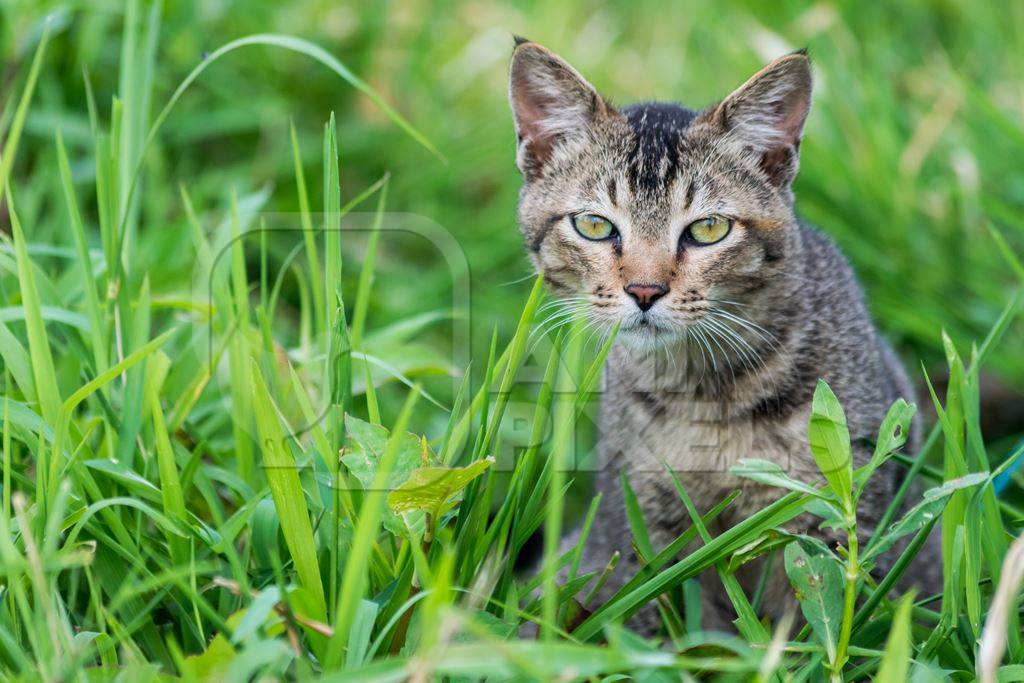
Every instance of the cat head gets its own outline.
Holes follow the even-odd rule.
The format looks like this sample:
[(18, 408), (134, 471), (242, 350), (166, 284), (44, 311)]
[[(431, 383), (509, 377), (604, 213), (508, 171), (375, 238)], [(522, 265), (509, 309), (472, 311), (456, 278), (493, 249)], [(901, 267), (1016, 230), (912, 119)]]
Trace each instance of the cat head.
[(680, 342), (703, 326), (726, 325), (729, 316), (749, 318), (786, 294), (787, 262), (799, 241), (790, 186), (797, 172), (800, 141), (811, 98), (811, 66), (804, 52), (787, 55), (768, 65), (718, 104), (698, 113), (674, 104), (649, 103), (616, 109), (567, 62), (534, 42), (518, 41), (511, 63), (510, 96), (518, 142), (517, 164), (524, 178), (518, 209), (520, 226), (533, 262), (555, 294), (605, 328), (620, 325), (619, 338), (632, 347), (653, 348)]

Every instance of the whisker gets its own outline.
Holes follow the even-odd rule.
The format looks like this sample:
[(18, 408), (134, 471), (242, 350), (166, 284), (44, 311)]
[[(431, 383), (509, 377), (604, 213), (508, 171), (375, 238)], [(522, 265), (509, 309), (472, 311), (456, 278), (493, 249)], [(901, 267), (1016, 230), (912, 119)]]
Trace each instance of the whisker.
[(736, 382), (735, 372), (731, 361), (730, 363), (729, 355), (722, 344), (721, 340), (723, 336), (720, 330), (716, 327), (710, 325), (712, 318), (705, 321), (709, 324), (708, 328), (709, 336), (721, 352), (723, 361), (728, 368), (734, 386)]
[[(722, 319), (715, 320), (715, 324), (727, 331), (728, 335), (734, 340), (734, 347), (737, 343), (743, 346), (741, 355), (750, 365), (758, 381), (760, 390), (762, 395), (766, 395), (765, 377), (772, 383), (773, 390), (777, 392), (778, 388), (774, 376), (769, 373), (764, 359), (753, 348), (750, 343), (728, 325), (727, 320)], [(709, 319), (709, 323), (714, 319)]]
[(709, 328), (716, 331), (721, 337), (736, 353), (739, 358), (743, 363), (745, 367), (748, 360), (745, 354), (732, 338), (734, 334), (733, 331), (726, 327), (720, 321), (710, 318), (705, 321)]
[(553, 312), (546, 318), (534, 327), (528, 338), (528, 351), (532, 353), (535, 349), (540, 340), (556, 328), (582, 317), (586, 317), (587, 303), (575, 303)]
[(779, 345), (778, 341), (774, 334), (760, 325), (750, 320), (723, 310), (713, 308), (708, 310), (708, 314), (733, 321), (762, 339), (762, 340), (775, 350)]
[(498, 284), (497, 286), (502, 287), (511, 286), (537, 277), (539, 273), (530, 272), (523, 276), (523, 277)]
[(706, 331), (702, 324), (702, 321), (698, 321), (694, 328), (695, 333), (697, 333), (703, 347), (708, 351), (708, 355), (710, 359), (715, 373), (717, 374), (718, 370), (717, 366), (717, 362), (708, 342), (705, 332)]

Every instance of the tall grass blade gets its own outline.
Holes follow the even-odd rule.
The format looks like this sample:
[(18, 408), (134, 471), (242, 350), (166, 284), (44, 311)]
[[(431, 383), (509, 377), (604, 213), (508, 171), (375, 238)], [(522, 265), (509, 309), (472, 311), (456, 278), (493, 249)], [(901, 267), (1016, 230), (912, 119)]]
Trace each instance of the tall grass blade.
[(883, 683), (902, 683), (907, 680), (913, 651), (912, 647), (911, 610), (913, 606), (914, 593), (908, 593), (902, 597), (897, 605), (889, 635), (877, 675), (874, 680)]
[(42, 305), (37, 288), (34, 269), (29, 256), (24, 233), (8, 186), (5, 192), (10, 219), (23, 307), (25, 314), (25, 321), (33, 379), (42, 415), (50, 425), (57, 425), (61, 401), (57, 378), (49, 338), (42, 314)]
[[(35, 52), (19, 101), (9, 128), (6, 132), (6, 139), (0, 157), (0, 190), (7, 188), (10, 171), (14, 162), (32, 98), (41, 68), (43, 58), (49, 39), (51, 21), (47, 20)], [(8, 194), (7, 201), (10, 206), (10, 198)]]
[(97, 371), (102, 372), (108, 366), (105, 324), (94, 279), (92, 258), (89, 253), (84, 224), (77, 204), (70, 167), (62, 136), (59, 129), (56, 134), (56, 149), (61, 181), (70, 221), (81, 274), (82, 285), (89, 322), (93, 360)]
[(281, 425), (278, 413), (259, 368), (254, 358), (249, 365), (251, 384), (253, 391), (253, 407), (260, 443), (264, 469), (281, 525), (281, 530), (302, 586), (312, 595), (314, 612), (308, 616), (322, 621), (326, 615), (326, 599), (317, 558), (317, 548), (296, 461)]
[(387, 494), (387, 485), (392, 473), (406, 427), (414, 409), (419, 393), (411, 390), (396, 421), (379, 462), (370, 489), (365, 492), (345, 566), (332, 636), (328, 645), (324, 668), (329, 671), (339, 668), (343, 663), (347, 646), (358, 608), (366, 590), (370, 550), (377, 536)]
[(351, 343), (354, 348), (361, 348), (366, 319), (373, 282), (375, 262), (377, 250), (387, 197), (388, 184), (386, 180), (381, 188), (375, 213), (372, 227), (359, 276), (358, 287), (353, 310), (351, 329)]
[(326, 329), (326, 323), (323, 317), (325, 311), (323, 279), (321, 273), (321, 264), (317, 246), (317, 242), (310, 211), (310, 207), (298, 140), (295, 129), (294, 122), (290, 122), (289, 129), (300, 215), (306, 254), (306, 259), (310, 279), (317, 325), (319, 329)]

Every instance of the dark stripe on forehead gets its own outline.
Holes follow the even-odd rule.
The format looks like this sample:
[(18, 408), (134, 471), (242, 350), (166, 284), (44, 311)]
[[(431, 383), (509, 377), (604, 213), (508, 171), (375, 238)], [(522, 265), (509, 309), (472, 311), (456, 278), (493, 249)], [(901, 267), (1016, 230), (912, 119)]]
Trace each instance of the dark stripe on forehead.
[(667, 189), (675, 179), (680, 165), (681, 149), (681, 136), (695, 118), (696, 113), (678, 105), (666, 103), (645, 103), (627, 107), (623, 111), (634, 133), (634, 145), (629, 151), (628, 176), (633, 191), (653, 192)]
[(684, 210), (688, 210), (692, 204), (695, 194), (695, 182), (691, 179), (687, 188), (685, 197), (685, 201)]

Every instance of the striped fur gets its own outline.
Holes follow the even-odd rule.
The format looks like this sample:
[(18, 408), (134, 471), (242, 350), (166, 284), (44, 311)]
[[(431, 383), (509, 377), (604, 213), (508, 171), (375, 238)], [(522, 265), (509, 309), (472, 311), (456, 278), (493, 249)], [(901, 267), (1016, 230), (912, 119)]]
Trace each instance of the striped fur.
[[(702, 512), (737, 488), (744, 492), (716, 526), (720, 532), (780, 496), (779, 490), (732, 477), (727, 470), (741, 456), (775, 460), (797, 479), (818, 480), (806, 439), (812, 392), (819, 377), (827, 380), (845, 407), (854, 440), (872, 440), (889, 405), (899, 397), (914, 399), (899, 361), (874, 328), (852, 270), (830, 239), (796, 219), (791, 184), (798, 170), (800, 140), (811, 97), (811, 66), (805, 53), (786, 55), (764, 68), (722, 102), (699, 112), (668, 103), (647, 103), (616, 109), (560, 57), (525, 40), (517, 45), (512, 61), (510, 92), (518, 139), (517, 162), (524, 177), (518, 209), (519, 222), (532, 262), (554, 292), (601, 330), (622, 326), (605, 370), (600, 443), (602, 465), (597, 484), (605, 499), (585, 555), (589, 569), (601, 569), (616, 549), (625, 559), (604, 594), (608, 595), (637, 569), (617, 479), (625, 471), (642, 506), (655, 543), (664, 546), (690, 524), (664, 466), (675, 469)], [(862, 527), (869, 531), (895, 491), (896, 474), (882, 472), (861, 500)], [(711, 214), (733, 219), (732, 231), (719, 243), (703, 247), (686, 240), (686, 226)], [(706, 627), (729, 628), (733, 613), (716, 577), (704, 584)], [(618, 229), (618, 238), (592, 242), (574, 232), (572, 215), (593, 212), (610, 220)], [(769, 583), (765, 604), (776, 614), (792, 603), (785, 577), (778, 571)], [(624, 289), (638, 283), (668, 290), (645, 312)], [(796, 531), (818, 533), (810, 519), (793, 524)], [(744, 568), (743, 579), (751, 590), (757, 568)], [(857, 448), (857, 464), (869, 457), (866, 448)], [(648, 614), (641, 626), (653, 625)]]

